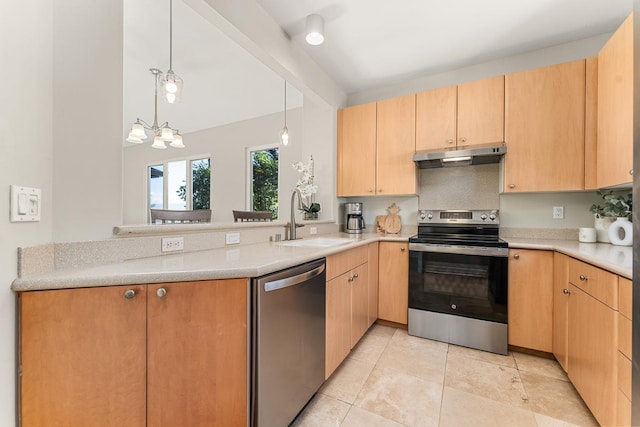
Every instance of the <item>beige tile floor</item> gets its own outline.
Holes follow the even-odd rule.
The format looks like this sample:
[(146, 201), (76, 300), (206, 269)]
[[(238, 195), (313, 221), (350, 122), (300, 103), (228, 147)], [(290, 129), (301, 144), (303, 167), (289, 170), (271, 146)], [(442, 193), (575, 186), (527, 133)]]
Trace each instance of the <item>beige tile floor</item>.
[(516, 352), (504, 356), (410, 336), (403, 330), (375, 324), (353, 350), (349, 356), (329, 379), (292, 425), (296, 427), (318, 427), (341, 426), (345, 427), (428, 426), (524, 426), (541, 427), (598, 426), (596, 422), (556, 361)]

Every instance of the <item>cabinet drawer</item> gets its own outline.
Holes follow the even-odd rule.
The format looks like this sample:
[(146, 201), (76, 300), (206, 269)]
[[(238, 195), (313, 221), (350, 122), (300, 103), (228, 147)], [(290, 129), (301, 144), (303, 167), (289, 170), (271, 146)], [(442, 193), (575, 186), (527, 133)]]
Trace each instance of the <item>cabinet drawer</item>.
[(618, 298), (619, 304), (619, 310), (620, 314), (621, 314), (629, 319), (632, 319), (632, 281), (626, 278), (619, 277), (619, 294)]
[(618, 310), (618, 276), (614, 274), (572, 258), (569, 268), (569, 282), (615, 310)]
[(618, 348), (620, 352), (621, 352), (630, 359), (632, 358), (632, 321), (623, 316), (619, 312), (618, 317)]
[(326, 280), (329, 280), (342, 274), (366, 262), (368, 258), (368, 251), (367, 244), (359, 247), (328, 256), (326, 260)]
[(631, 385), (632, 365), (630, 360), (622, 354), (623, 353), (618, 352), (618, 388), (629, 398), (631, 395)]

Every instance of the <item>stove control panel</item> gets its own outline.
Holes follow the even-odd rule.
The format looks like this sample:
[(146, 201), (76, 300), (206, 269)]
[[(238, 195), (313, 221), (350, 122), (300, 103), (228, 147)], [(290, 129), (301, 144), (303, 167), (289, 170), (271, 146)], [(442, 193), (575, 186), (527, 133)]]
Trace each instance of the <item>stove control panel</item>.
[(439, 224), (492, 224), (499, 225), (499, 210), (419, 210), (418, 215), (418, 224), (425, 224), (430, 223)]

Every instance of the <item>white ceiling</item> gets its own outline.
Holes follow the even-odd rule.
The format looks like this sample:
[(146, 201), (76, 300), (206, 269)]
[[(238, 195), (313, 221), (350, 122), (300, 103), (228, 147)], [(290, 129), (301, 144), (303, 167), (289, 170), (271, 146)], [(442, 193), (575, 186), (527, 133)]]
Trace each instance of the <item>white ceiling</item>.
[[(613, 31), (632, 10), (633, 0), (411, 0), (256, 0), (298, 44), (349, 94), (480, 63)], [(304, 18), (314, 12), (324, 17), (325, 43), (319, 46), (309, 46), (304, 41)]]
[[(158, 101), (158, 123), (167, 122), (183, 134), (274, 113), (282, 113), (284, 105), (284, 80), (231, 40), (213, 25), (180, 0), (173, 0), (173, 69), (184, 81), (182, 103), (172, 105)], [(153, 118), (154, 79), (148, 68), (157, 68), (165, 72), (169, 69), (169, 0), (124, 0), (124, 126), (125, 138), (131, 125), (138, 117), (151, 125)], [(289, 84), (287, 90), (287, 109), (302, 106), (303, 96)]]

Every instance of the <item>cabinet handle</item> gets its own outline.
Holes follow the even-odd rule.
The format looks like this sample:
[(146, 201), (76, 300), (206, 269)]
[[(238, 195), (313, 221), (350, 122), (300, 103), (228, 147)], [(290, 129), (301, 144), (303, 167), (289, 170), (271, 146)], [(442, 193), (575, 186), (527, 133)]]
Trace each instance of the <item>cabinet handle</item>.
[(588, 277), (584, 275), (580, 275), (579, 278), (582, 281), (587, 281), (588, 279)]
[(629, 172), (630, 175), (633, 175), (633, 169), (630, 169)]
[(405, 252), (406, 247), (405, 249), (405, 247), (402, 247), (400, 248), (401, 252)]
[(514, 259), (518, 260), (520, 257), (519, 253), (515, 253), (513, 256)]
[(463, 143), (466, 142), (467, 142), (467, 138), (466, 137), (463, 137), (459, 138), (459, 141)]
[(353, 277), (356, 278), (360, 277), (359, 276), (358, 273), (355, 273)]
[(354, 281), (354, 277), (352, 276), (351, 275), (348, 279), (348, 282), (352, 282)]
[(136, 293), (135, 290), (129, 289), (124, 292), (124, 296), (126, 299), (130, 299), (134, 298)]
[(369, 189), (368, 191), (369, 193), (373, 193), (373, 189)]
[(453, 144), (454, 142), (454, 140), (452, 139), (447, 139), (446, 142), (448, 144)]
[(510, 184), (507, 186), (511, 189), (513, 189), (517, 186), (514, 184)]
[(572, 294), (571, 293), (570, 290), (565, 288), (564, 290), (563, 288), (563, 294), (568, 295)]
[(165, 296), (167, 294), (167, 290), (164, 288), (160, 288), (156, 290), (156, 295), (161, 298)]
[(384, 191), (382, 189), (378, 189), (378, 193), (382, 193)]

